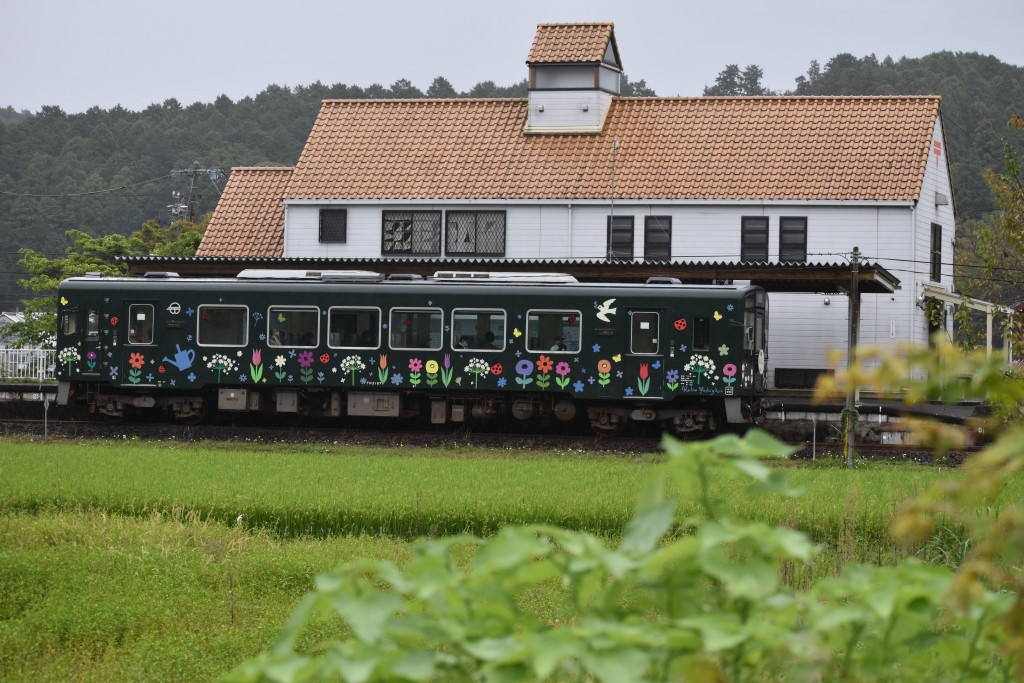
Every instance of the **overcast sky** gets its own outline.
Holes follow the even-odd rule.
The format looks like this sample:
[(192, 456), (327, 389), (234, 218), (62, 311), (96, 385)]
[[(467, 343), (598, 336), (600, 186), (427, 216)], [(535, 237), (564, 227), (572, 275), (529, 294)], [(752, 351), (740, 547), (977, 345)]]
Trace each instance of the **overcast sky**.
[(0, 106), (36, 112), (42, 105), (57, 105), (70, 113), (119, 105), (136, 111), (174, 96), (183, 104), (214, 101), (222, 93), (234, 100), (256, 95), (269, 84), (290, 86), (314, 83), (387, 86), (404, 77), (425, 92), (436, 76), (444, 76), (461, 92), (486, 79), (506, 87), (527, 77), (525, 62), (538, 22), (613, 21), (624, 70), (632, 81), (643, 79), (661, 96), (699, 96), (726, 64), (762, 66), (766, 88), (788, 90), (814, 59), (823, 65), (836, 54), (918, 57), (941, 50), (988, 53), (1009, 64), (1024, 67), (1024, 0), (860, 0), (852, 3), (829, 0), (501, 0), (283, 0), (88, 0), (0, 0)]

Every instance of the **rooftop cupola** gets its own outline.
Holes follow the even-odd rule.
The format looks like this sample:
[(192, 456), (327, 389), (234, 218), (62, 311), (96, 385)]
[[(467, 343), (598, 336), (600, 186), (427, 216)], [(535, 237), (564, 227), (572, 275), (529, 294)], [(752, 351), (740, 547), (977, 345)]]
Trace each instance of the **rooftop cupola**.
[(529, 69), (529, 107), (526, 128), (527, 133), (596, 133), (601, 131), (613, 96), (619, 94), (622, 69), (612, 23), (539, 23), (527, 62)]

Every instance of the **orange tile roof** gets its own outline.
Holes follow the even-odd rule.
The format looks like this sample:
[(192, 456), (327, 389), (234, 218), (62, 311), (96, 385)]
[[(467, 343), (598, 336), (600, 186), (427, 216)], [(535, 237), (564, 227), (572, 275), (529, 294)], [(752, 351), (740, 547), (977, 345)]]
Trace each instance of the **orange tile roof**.
[(284, 206), (282, 198), (294, 169), (285, 167), (238, 167), (233, 169), (195, 256), (204, 257), (229, 256), (283, 256), (284, 238)]
[(615, 167), (615, 198), (626, 200), (830, 200), (913, 201), (919, 197), (940, 101), (938, 97), (826, 97), (614, 98), (600, 134), (524, 134), (527, 112), (526, 99), (430, 100), (325, 100), (284, 195), (285, 199), (418, 200), (600, 200), (610, 196), (612, 141), (619, 141)]
[(611, 41), (617, 63), (621, 66), (613, 31), (614, 25), (609, 22), (604, 23), (539, 23), (527, 61), (528, 64), (554, 63), (558, 64), (571, 63), (598, 63), (603, 60), (607, 46)]

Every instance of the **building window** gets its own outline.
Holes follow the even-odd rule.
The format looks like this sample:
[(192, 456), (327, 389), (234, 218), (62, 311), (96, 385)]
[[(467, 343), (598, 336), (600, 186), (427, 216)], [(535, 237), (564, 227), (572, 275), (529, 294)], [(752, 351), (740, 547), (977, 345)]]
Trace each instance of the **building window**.
[(931, 226), (930, 268), (930, 277), (933, 282), (941, 282), (942, 250), (942, 226), (938, 224), (932, 223)]
[(383, 254), (401, 254), (440, 255), (441, 211), (384, 211), (383, 215), (382, 250)]
[(671, 259), (671, 244), (672, 222), (671, 217), (663, 216), (646, 216), (645, 221), (645, 232), (644, 259), (650, 261), (667, 261)]
[(243, 346), (247, 344), (248, 330), (248, 307), (238, 306), (200, 305), (198, 309), (197, 342), (199, 346)]
[(608, 216), (608, 259), (632, 259), (634, 253), (633, 249), (634, 237), (634, 218), (630, 216)]
[(446, 253), (450, 255), (474, 255), (505, 256), (506, 215), (504, 211), (448, 211), (446, 218)]
[(779, 262), (807, 262), (807, 217), (781, 217), (779, 225)]
[(741, 255), (740, 260), (744, 262), (768, 262), (768, 217), (742, 217), (741, 222)]
[(319, 236), (320, 243), (345, 243), (347, 239), (347, 209), (320, 209)]

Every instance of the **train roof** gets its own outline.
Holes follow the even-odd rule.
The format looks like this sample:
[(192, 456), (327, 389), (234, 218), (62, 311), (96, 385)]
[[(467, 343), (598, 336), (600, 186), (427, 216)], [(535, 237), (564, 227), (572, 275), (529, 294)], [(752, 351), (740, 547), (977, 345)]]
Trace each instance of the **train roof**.
[(146, 288), (152, 286), (156, 288), (170, 287), (175, 289), (197, 285), (232, 288), (236, 286), (248, 287), (255, 284), (294, 285), (351, 285), (394, 286), (398, 285), (458, 287), (472, 285), (483, 286), (517, 286), (564, 287), (575, 290), (603, 289), (632, 290), (655, 288), (668, 288), (682, 290), (743, 291), (760, 287), (749, 285), (682, 284), (678, 279), (669, 277), (652, 277), (643, 283), (601, 282), (581, 282), (571, 275), (560, 273), (466, 271), (437, 271), (431, 277), (412, 274), (392, 274), (386, 276), (378, 272), (359, 270), (246, 269), (234, 277), (183, 277), (173, 272), (148, 272), (142, 277), (117, 276), (105, 277), (96, 272), (63, 280), (61, 287), (92, 284), (101, 287), (114, 283)]

